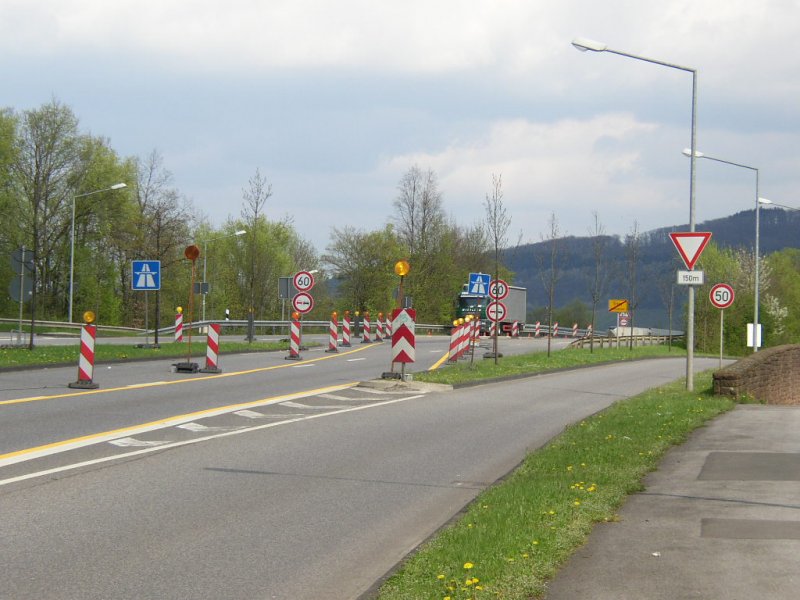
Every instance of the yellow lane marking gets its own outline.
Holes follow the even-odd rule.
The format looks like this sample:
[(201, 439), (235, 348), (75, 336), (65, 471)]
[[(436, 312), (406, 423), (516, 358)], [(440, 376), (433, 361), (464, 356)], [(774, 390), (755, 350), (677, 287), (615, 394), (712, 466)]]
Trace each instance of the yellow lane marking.
[(102, 442), (186, 423), (199, 418), (214, 416), (248, 408), (252, 408), (315, 395), (339, 391), (355, 386), (359, 382), (351, 382), (321, 388), (266, 398), (259, 400), (213, 408), (165, 418), (150, 422), (97, 433), (7, 453), (0, 455), (0, 467)]
[(128, 391), (140, 388), (192, 383), (213, 379), (245, 375), (285, 368), (322, 361), (358, 352), (379, 346), (369, 345), (347, 351), (295, 362), (234, 372), (208, 375), (187, 379), (137, 384), (112, 388), (104, 388), (44, 396), (29, 397), (0, 401), (0, 406), (46, 400), (66, 398), (123, 391)]
[(438, 368), (449, 358), (449, 351), (447, 351), (443, 356), (428, 369), (430, 371), (436, 370)]

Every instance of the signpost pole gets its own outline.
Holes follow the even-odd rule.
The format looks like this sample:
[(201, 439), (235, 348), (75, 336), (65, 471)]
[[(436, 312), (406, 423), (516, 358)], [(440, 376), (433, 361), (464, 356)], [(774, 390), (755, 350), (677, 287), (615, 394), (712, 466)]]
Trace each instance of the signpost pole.
[(719, 364), (719, 368), (722, 369), (723, 355), (723, 349), (724, 337), (723, 333), (724, 329), (724, 308), (720, 312), (720, 345)]

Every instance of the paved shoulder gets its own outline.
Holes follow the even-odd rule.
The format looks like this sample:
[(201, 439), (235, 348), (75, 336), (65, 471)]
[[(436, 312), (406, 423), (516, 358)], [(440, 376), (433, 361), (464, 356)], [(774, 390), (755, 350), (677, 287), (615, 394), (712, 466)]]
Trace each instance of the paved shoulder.
[(738, 599), (767, 598), (777, 600), (797, 598), (800, 575), (800, 413), (800, 407), (742, 405), (697, 431), (687, 443), (670, 451), (658, 470), (646, 477), (646, 491), (630, 497), (619, 513), (620, 522), (597, 525), (585, 547), (579, 549), (550, 585), (547, 600), (701, 599)]

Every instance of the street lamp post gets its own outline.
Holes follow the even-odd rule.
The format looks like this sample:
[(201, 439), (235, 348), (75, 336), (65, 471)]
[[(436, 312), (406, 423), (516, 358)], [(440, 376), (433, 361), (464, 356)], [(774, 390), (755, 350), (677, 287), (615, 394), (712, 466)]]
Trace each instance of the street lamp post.
[[(755, 238), (754, 255), (755, 259), (754, 286), (753, 348), (754, 353), (758, 351), (760, 338), (759, 333), (759, 293), (760, 277), (759, 273), (760, 265), (760, 204), (771, 204), (771, 201), (764, 198), (759, 198), (759, 169), (754, 167), (710, 156), (701, 152), (695, 150), (694, 155), (695, 158), (701, 158), (742, 168), (750, 170), (755, 172)], [(687, 156), (691, 156), (693, 152), (689, 149), (684, 149), (683, 154)]]
[(79, 198), (101, 193), (103, 192), (121, 189), (128, 186), (124, 183), (118, 183), (109, 187), (81, 194), (76, 195), (72, 197), (71, 232), (70, 270), (69, 287), (68, 320), (72, 324), (73, 310), (73, 295), (74, 273), (74, 259), (75, 237), (76, 201)]
[[(636, 55), (612, 49), (604, 43), (577, 37), (571, 44), (580, 51), (606, 52), (691, 73), (692, 77), (691, 132), (690, 178), (689, 203), (689, 223), (690, 231), (695, 232), (695, 172), (697, 96), (697, 70), (692, 68)], [(692, 392), (693, 388), (694, 321), (695, 290), (693, 286), (688, 286), (687, 314), (687, 351), (686, 374), (686, 389)]]
[[(234, 233), (205, 240), (203, 244), (203, 284), (207, 284), (207, 249), (208, 243), (217, 240), (235, 236), (240, 236), (245, 234), (247, 230), (239, 230)], [(206, 315), (206, 295), (205, 292), (202, 296), (202, 313), (201, 317), (202, 321), (205, 321)]]

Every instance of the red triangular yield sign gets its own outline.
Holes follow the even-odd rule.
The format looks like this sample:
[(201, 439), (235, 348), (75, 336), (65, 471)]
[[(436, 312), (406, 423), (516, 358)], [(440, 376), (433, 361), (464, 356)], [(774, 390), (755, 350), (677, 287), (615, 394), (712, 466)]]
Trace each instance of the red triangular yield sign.
[(669, 234), (675, 246), (684, 262), (689, 270), (693, 270), (694, 266), (708, 243), (712, 235), (712, 232), (674, 232)]

